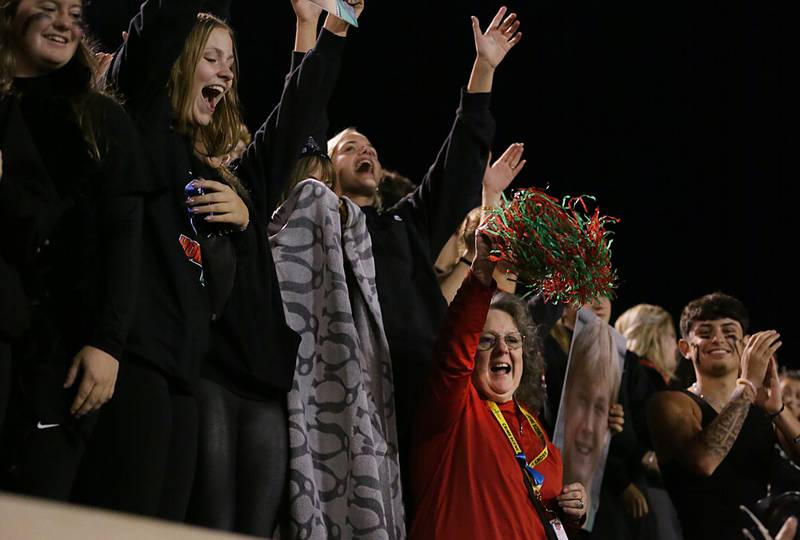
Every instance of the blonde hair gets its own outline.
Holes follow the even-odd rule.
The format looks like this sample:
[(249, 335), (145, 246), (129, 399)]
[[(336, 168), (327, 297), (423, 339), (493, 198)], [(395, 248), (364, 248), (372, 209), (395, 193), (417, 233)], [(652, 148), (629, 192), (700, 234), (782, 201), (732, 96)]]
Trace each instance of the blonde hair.
[(666, 379), (670, 380), (674, 378), (674, 367), (669, 368), (674, 362), (667, 351), (662, 346), (661, 337), (671, 331), (675, 335), (675, 329), (671, 315), (661, 307), (648, 304), (639, 304), (629, 309), (619, 316), (615, 323), (615, 329), (627, 339), (627, 348), (642, 358), (651, 361)]
[[(238, 93), (238, 55), (232, 29), (220, 19), (208, 13), (199, 13), (195, 25), (186, 40), (184, 48), (171, 70), (168, 89), (175, 120), (174, 128), (179, 133), (188, 135), (194, 143), (200, 145), (207, 156), (222, 156), (233, 150), (240, 139), (242, 122)], [(191, 123), (190, 114), (192, 106), (192, 93), (195, 73), (210, 35), (216, 29), (222, 29), (228, 32), (233, 43), (234, 63), (231, 69), (234, 75), (231, 87), (225, 94), (216, 109), (209, 124), (205, 126), (198, 126)]]
[(611, 327), (600, 319), (593, 319), (592, 321), (584, 325), (575, 337), (571, 349), (570, 361), (568, 377), (568, 384), (574, 385), (576, 380), (587, 380), (597, 382), (603, 380), (610, 382), (609, 393), (609, 406), (617, 401), (618, 394), (621, 381), (621, 360), (618, 353)]
[(327, 145), (327, 150), (329, 157), (333, 158), (338, 145), (341, 141), (344, 136), (350, 134), (362, 134), (354, 127), (349, 127), (344, 129), (338, 133), (328, 140)]

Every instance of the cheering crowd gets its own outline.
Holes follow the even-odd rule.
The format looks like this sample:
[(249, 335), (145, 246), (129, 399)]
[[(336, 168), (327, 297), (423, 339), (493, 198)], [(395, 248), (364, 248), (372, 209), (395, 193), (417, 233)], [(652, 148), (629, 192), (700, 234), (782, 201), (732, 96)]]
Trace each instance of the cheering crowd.
[[(227, 23), (231, 0), (145, 0), (124, 34), (124, 43), (112, 54), (92, 49), (81, 0), (0, 0), (0, 218), (5, 234), (0, 247), (0, 490), (266, 537), (294, 538), (665, 539), (794, 538), (800, 482), (800, 374), (779, 369), (779, 332), (749, 328), (747, 308), (736, 298), (717, 292), (687, 302), (676, 330), (671, 314), (655, 305), (638, 304), (611, 322), (612, 304), (605, 296), (580, 305), (557, 305), (518, 286), (513, 269), (498, 263), (482, 223), (502, 206), (502, 195), (525, 166), (523, 144), (513, 144), (492, 162), (495, 121), (489, 109), (495, 72), (522, 37), (518, 16), (502, 7), (491, 21), (471, 20), (476, 55), (450, 129), (426, 175), (417, 184), (383, 167), (369, 135), (350, 127), (330, 137), (327, 113), (340, 74), (349, 24), (307, 0), (291, 0), (297, 23), (291, 64), (279, 102), (252, 136), (243, 122), (238, 93), (240, 78), (235, 32)], [(363, 0), (346, 0), (357, 18), (365, 7)]]

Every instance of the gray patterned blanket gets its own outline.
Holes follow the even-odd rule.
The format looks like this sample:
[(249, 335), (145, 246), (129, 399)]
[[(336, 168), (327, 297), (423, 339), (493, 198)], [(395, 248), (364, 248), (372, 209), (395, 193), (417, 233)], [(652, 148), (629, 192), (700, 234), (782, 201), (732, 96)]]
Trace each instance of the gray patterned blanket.
[(376, 290), (371, 242), (362, 211), (350, 201), (342, 198), (344, 221), (340, 216), (340, 198), (317, 180), (306, 180), (297, 185), (285, 203), (274, 213), (269, 234), (288, 325), (301, 336), (293, 387), (288, 395), (289, 449), (289, 524), (281, 535), (299, 539), (401, 539), (406, 537), (399, 471), (391, 363)]

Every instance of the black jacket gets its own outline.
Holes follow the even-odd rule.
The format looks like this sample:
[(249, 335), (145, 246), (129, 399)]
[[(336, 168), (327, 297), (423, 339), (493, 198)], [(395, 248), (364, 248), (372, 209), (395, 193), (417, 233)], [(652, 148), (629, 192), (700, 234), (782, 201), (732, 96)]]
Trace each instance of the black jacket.
[(250, 191), (252, 207), (246, 254), (240, 254), (234, 288), (223, 316), (212, 324), (211, 351), (203, 367), (203, 376), (214, 380), (233, 391), (255, 399), (272, 391), (285, 392), (291, 388), (300, 338), (286, 326), (281, 296), (267, 239), (267, 226), (290, 174), (308, 137), (313, 135), (317, 141), (324, 141), (328, 103), (337, 79), (345, 40), (323, 29), (316, 46), (304, 56), (294, 53), (292, 61), (292, 69), (286, 80), (281, 100), (258, 131), (241, 160), (236, 173)]
[[(266, 241), (266, 221), (283, 188), (276, 181), (287, 163), (275, 164), (274, 155), (288, 155), (271, 139), (273, 127), (283, 125), (279, 118), (260, 131), (242, 161), (239, 177), (251, 191), (251, 223), (245, 231), (230, 234), (236, 249), (236, 272), (231, 293), (212, 331), (210, 301), (203, 280), (203, 264), (208, 268), (209, 252), (203, 252), (204, 264), (195, 257), (197, 236), (190, 225), (184, 199), (184, 186), (193, 177), (217, 178), (196, 159), (190, 139), (172, 129), (173, 114), (167, 90), (168, 78), (200, 11), (207, 9), (217, 14), (226, 13), (229, 1), (175, 0), (171, 2), (148, 0), (131, 22), (128, 39), (116, 56), (111, 76), (126, 99), (126, 105), (142, 136), (152, 174), (162, 187), (162, 191), (148, 201), (145, 219), (145, 245), (142, 284), (136, 320), (130, 339), (130, 357), (154, 366), (188, 389), (192, 387), (200, 373), (213, 339), (214, 353), (225, 379), (246, 385), (246, 391), (263, 391), (266, 385), (286, 389), (293, 370), (298, 339), (285, 324), (274, 266)], [(253, 371), (259, 380), (250, 384)]]
[(392, 359), (398, 429), (402, 455), (410, 449), (403, 447), (410, 431), (418, 392), (432, 365), (433, 346), (447, 308), (434, 269), (434, 262), (442, 248), (470, 210), (480, 204), (482, 181), (496, 125), (489, 111), (490, 94), (472, 94), (462, 91), (461, 100), (452, 129), (428, 172), (417, 189), (385, 212), (380, 214), (373, 207), (364, 207), (375, 262), (377, 288), (383, 321)]
[[(83, 94), (86, 82), (91, 73), (73, 59), (69, 64), (43, 77), (15, 80), (13, 87), (19, 99), (21, 113), (50, 180), (30, 181), (3, 204), (20, 204), (15, 220), (28, 220), (16, 251), (27, 298), (32, 306), (33, 320), (28, 341), (41, 343), (62, 359), (70, 359), (83, 345), (92, 345), (120, 359), (132, 318), (137, 285), (141, 244), (141, 194), (149, 189), (141, 170), (137, 135), (123, 109), (110, 99), (94, 93)], [(82, 95), (96, 137), (98, 157), (92, 157), (92, 149), (79, 125), (72, 101), (76, 95)]]

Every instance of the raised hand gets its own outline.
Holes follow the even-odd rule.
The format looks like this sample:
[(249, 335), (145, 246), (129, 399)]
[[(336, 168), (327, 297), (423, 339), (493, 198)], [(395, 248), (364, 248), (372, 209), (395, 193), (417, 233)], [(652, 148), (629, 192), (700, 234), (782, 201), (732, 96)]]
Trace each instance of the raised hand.
[(777, 364), (773, 356), (769, 361), (763, 385), (758, 391), (756, 397), (755, 404), (760, 407), (769, 414), (775, 414), (779, 412), (783, 405), (782, 393), (780, 387), (780, 381), (777, 368)]
[(522, 33), (518, 31), (520, 24), (514, 12), (503, 19), (507, 11), (507, 7), (501, 7), (485, 32), (482, 32), (477, 17), (471, 16), (477, 59), (484, 62), (494, 69), (502, 62), (509, 50), (517, 44), (522, 38)]
[(292, 7), (295, 13), (296, 19), (298, 24), (305, 23), (312, 23), (316, 25), (322, 12), (322, 7), (308, 0), (291, 0)]
[(781, 345), (780, 336), (777, 332), (772, 330), (755, 333), (747, 338), (741, 357), (741, 362), (742, 378), (748, 380), (753, 383), (756, 389), (762, 388), (770, 360)]
[(210, 223), (220, 223), (234, 225), (240, 230), (246, 229), (249, 222), (249, 211), (246, 205), (236, 192), (228, 185), (220, 182), (200, 179), (194, 181), (195, 186), (203, 189), (207, 193), (203, 195), (187, 198), (186, 203), (192, 213), (196, 215), (211, 214), (203, 218)]
[[(346, 22), (331, 14), (328, 14), (324, 23), (324, 27), (331, 32), (341, 37), (345, 36), (350, 25)], [(353, 7), (357, 19), (359, 18), (364, 9), (364, 0), (346, 0), (346, 3)]]
[(522, 157), (524, 150), (524, 145), (521, 143), (514, 143), (508, 147), (499, 159), (486, 169), (483, 180), (483, 206), (496, 206), (500, 201), (500, 197), (502, 193), (511, 183), (523, 168), (526, 162)]

